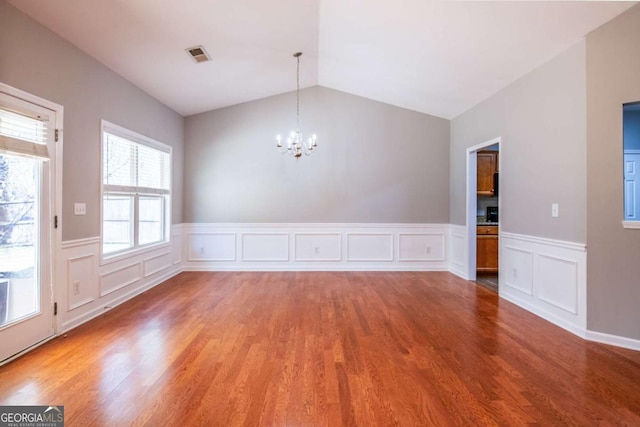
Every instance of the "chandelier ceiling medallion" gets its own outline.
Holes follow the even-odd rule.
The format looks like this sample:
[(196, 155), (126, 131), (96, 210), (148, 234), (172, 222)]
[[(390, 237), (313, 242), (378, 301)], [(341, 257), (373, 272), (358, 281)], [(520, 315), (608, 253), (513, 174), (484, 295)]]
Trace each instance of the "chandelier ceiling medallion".
[(296, 159), (301, 157), (303, 152), (307, 156), (311, 155), (313, 151), (317, 146), (317, 135), (314, 134), (305, 141), (302, 133), (300, 129), (299, 119), (300, 101), (299, 103), (300, 81), (299, 77), (300, 73), (300, 57), (303, 52), (298, 52), (293, 54), (297, 61), (297, 78), (296, 101), (296, 127), (295, 131), (291, 131), (286, 141), (286, 146), (283, 146), (281, 135), (276, 136), (277, 145), (278, 149), (281, 154), (290, 154)]

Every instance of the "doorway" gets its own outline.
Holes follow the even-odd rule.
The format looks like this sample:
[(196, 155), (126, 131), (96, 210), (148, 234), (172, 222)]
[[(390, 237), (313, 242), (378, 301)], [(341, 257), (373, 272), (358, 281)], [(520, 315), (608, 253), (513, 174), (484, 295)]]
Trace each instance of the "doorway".
[[(502, 150), (501, 138), (495, 138), (467, 149), (466, 158), (466, 213), (467, 235), (467, 279), (473, 281), (488, 279), (487, 284), (491, 287), (494, 283), (498, 290), (499, 276), (499, 241), (500, 237), (499, 217), (501, 202), (501, 195), (499, 191), (501, 180), (499, 172), (501, 168)], [(490, 277), (479, 277), (479, 271), (488, 275)], [(487, 253), (491, 254), (496, 259), (487, 259)], [(479, 172), (482, 172), (482, 177), (478, 177)], [(489, 166), (486, 162), (493, 162)], [(485, 172), (488, 167), (490, 172)]]
[(55, 160), (57, 156), (55, 137), (55, 130), (61, 118), (61, 107), (55, 105), (5, 85), (0, 85), (0, 343), (0, 365), (28, 348), (54, 337), (53, 258), (55, 245), (54, 218), (56, 198)]

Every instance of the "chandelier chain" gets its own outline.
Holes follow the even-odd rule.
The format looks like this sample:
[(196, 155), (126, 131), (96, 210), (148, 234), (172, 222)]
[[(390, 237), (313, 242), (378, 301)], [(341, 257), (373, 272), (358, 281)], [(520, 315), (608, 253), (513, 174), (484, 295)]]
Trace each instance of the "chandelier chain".
[(300, 62), (300, 57), (298, 56), (296, 57), (297, 61), (297, 88), (296, 93), (297, 97), (296, 114), (296, 128), (298, 129), (300, 128), (299, 121), (299, 97), (300, 85), (299, 78), (300, 72), (299, 74)]
[(300, 158), (303, 154), (307, 156), (311, 155), (314, 150), (318, 145), (317, 140), (317, 135), (314, 134), (305, 141), (303, 134), (300, 129), (300, 57), (303, 52), (297, 52), (292, 55), (297, 59), (296, 72), (296, 129), (290, 132), (290, 136), (286, 138), (286, 145), (284, 145), (281, 135), (276, 135), (276, 145), (280, 154), (290, 154), (296, 159)]

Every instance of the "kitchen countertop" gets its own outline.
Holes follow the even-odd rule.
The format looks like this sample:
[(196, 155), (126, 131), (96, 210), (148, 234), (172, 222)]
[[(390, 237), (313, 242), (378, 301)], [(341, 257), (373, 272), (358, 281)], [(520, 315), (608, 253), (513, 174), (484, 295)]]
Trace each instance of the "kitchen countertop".
[(499, 222), (477, 222), (477, 226), (499, 226)]

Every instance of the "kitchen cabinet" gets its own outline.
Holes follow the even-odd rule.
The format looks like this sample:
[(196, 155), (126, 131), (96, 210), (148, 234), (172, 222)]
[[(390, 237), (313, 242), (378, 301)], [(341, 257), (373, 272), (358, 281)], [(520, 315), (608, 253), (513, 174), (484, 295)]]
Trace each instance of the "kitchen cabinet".
[(494, 175), (498, 170), (498, 151), (479, 151), (477, 154), (477, 191), (478, 195), (493, 196), (495, 195), (494, 190)]
[(476, 251), (477, 255), (476, 260), (476, 271), (484, 273), (498, 273), (498, 226), (477, 226), (477, 232)]

